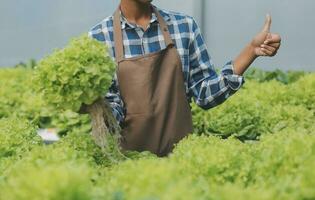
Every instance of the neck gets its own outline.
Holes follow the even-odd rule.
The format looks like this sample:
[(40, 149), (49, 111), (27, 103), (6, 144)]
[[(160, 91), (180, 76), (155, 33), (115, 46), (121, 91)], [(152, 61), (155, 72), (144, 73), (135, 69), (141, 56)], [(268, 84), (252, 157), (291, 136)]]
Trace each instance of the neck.
[(142, 3), (138, 1), (134, 0), (121, 0), (120, 7), (121, 11), (127, 19), (130, 22), (138, 24), (142, 24), (145, 21), (149, 21), (151, 18), (152, 11), (151, 7), (151, 3), (147, 2), (148, 3)]

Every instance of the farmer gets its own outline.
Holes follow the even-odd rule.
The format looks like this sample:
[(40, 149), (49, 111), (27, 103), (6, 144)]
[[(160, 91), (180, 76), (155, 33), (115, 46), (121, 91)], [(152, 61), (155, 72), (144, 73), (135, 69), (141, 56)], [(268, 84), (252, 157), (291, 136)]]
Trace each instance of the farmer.
[(117, 72), (113, 78), (112, 84), (106, 98), (113, 110), (114, 115), (121, 126), (123, 139), (121, 143), (122, 150), (150, 151), (160, 156), (164, 156), (171, 152), (174, 144), (193, 131), (192, 120), (192, 115), (190, 107), (191, 97), (195, 100), (196, 104), (205, 110), (215, 107), (223, 102), (240, 88), (244, 82), (242, 75), (252, 62), (259, 56), (274, 56), (279, 48), (281, 39), (279, 35), (270, 33), (271, 18), (268, 14), (263, 28), (241, 52), (234, 60), (229, 62), (224, 66), (219, 74), (216, 73), (199, 28), (192, 17), (182, 14), (160, 9), (151, 4), (152, 0), (121, 0), (120, 5), (113, 15), (106, 18), (90, 30), (89, 35), (94, 38), (105, 43), (109, 47), (110, 53), (117, 64)]

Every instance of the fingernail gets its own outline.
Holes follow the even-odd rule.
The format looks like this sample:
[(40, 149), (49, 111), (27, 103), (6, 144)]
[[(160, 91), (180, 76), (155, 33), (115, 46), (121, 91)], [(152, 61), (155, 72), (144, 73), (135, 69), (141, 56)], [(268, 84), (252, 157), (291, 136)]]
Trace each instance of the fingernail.
[(268, 42), (268, 40), (264, 41), (264, 44), (267, 44)]

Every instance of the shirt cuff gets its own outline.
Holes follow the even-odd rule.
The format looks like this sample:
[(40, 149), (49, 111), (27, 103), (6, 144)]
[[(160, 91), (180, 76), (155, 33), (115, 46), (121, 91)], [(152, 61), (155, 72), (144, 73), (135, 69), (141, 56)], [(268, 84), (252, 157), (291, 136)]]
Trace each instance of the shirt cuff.
[(112, 111), (112, 112), (117, 122), (121, 127), (122, 125), (122, 124), (124, 121), (124, 115), (122, 110), (120, 106), (114, 103), (112, 105), (111, 103)]
[(240, 89), (241, 87), (245, 82), (245, 80), (243, 76), (235, 74), (234, 68), (233, 61), (230, 61), (222, 68), (221, 73), (223, 76), (228, 85), (232, 90), (236, 91)]

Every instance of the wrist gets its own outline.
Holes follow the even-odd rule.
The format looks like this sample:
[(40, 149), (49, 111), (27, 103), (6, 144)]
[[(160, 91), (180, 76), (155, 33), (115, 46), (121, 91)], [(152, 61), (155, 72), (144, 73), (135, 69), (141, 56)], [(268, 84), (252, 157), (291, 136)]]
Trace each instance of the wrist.
[(234, 65), (235, 73), (238, 75), (242, 75), (255, 59), (258, 57), (255, 50), (255, 48), (251, 43), (247, 45), (246, 45), (244, 49), (243, 49), (239, 55), (234, 61)]
[(247, 48), (248, 53), (252, 59), (255, 59), (259, 57), (256, 52), (256, 48), (253, 44), (252, 42), (248, 44), (246, 48)]

